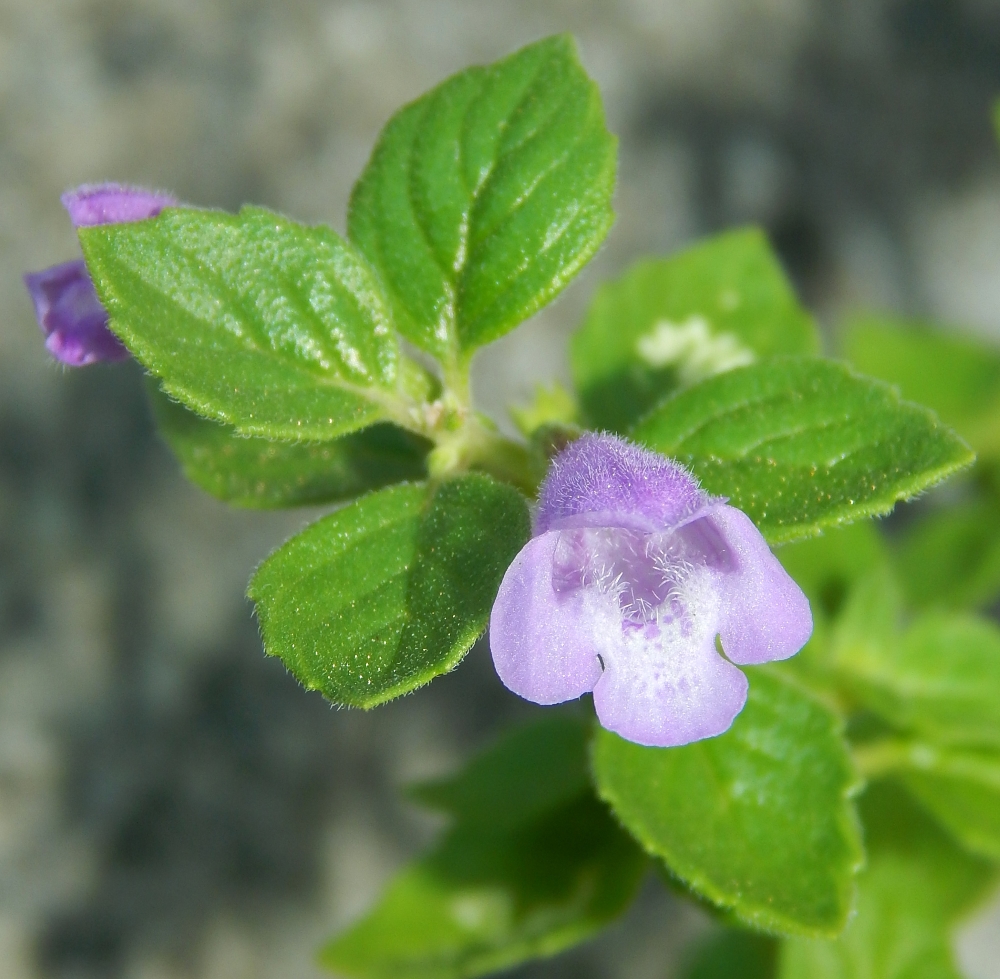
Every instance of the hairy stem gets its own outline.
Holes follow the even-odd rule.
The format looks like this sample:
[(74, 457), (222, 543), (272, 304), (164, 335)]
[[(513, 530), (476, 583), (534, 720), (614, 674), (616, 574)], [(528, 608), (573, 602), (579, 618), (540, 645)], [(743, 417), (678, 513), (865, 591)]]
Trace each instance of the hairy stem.
[(430, 455), (429, 466), (432, 478), (445, 478), (452, 474), (472, 469), (482, 471), (514, 485), (530, 497), (535, 497), (545, 469), (545, 461), (528, 447), (503, 437), (484, 420), (471, 413), (459, 430), (446, 433), (436, 439), (437, 445)]

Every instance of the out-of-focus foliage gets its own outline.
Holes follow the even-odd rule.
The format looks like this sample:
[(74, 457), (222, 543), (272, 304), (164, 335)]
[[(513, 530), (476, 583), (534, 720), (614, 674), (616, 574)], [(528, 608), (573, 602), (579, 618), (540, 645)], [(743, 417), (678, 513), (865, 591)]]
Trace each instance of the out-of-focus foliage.
[(573, 373), (589, 426), (624, 432), (669, 392), (727, 369), (779, 354), (817, 354), (819, 338), (811, 317), (799, 304), (763, 234), (756, 228), (719, 235), (675, 256), (641, 261), (618, 279), (601, 287), (570, 347)]
[(325, 947), (321, 961), (341, 974), (369, 979), (456, 979), (504, 969), (530, 958), (548, 956), (582, 940), (620, 914), (633, 899), (647, 862), (641, 851), (593, 793), (586, 771), (587, 728), (580, 720), (556, 716), (518, 730), (474, 761), (454, 780), (416, 789), (416, 797), (448, 813), (454, 823), (433, 851), (400, 873), (368, 915)]
[(950, 927), (957, 917), (981, 896), (995, 875), (995, 869), (964, 853), (921, 813), (901, 791), (886, 784), (868, 790), (861, 804), (869, 853), (868, 864), (860, 877), (856, 912), (841, 937), (831, 942), (793, 938), (783, 944), (778, 979), (858, 979), (872, 976), (881, 979), (960, 979), (951, 947)]

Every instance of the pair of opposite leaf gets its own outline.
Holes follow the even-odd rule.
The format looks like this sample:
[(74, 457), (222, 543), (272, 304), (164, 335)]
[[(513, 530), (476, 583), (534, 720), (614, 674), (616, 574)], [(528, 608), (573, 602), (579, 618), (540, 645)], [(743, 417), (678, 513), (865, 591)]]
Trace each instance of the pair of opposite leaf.
[[(559, 703), (592, 691), (599, 722), (629, 740), (652, 746), (673, 746), (720, 734), (728, 728), (746, 701), (748, 681), (737, 667), (788, 658), (805, 645), (813, 625), (806, 597), (776, 561), (754, 524), (743, 513), (701, 490), (694, 478), (679, 464), (610, 435), (587, 433), (556, 456), (540, 491), (533, 536), (505, 573), (490, 619), (490, 644), (499, 678), (515, 693), (539, 704)], [(72, 367), (128, 357), (128, 352), (112, 331), (83, 260), (25, 275), (49, 352)], [(170, 195), (107, 183), (67, 192), (62, 199), (76, 227), (150, 219), (178, 202)]]

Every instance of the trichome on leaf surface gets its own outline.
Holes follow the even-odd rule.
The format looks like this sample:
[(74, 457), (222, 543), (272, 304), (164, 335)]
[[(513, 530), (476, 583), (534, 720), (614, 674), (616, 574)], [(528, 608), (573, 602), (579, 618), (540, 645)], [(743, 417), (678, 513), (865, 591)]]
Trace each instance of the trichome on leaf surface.
[[(265, 645), (305, 685), (339, 704), (370, 708), (411, 691), (456, 666), (488, 626), (498, 675), (515, 692), (544, 705), (592, 694), (598, 722), (578, 708), (547, 708), (535, 723), (507, 734), (453, 779), (417, 787), (416, 798), (452, 821), (436, 848), (398, 875), (369, 914), (325, 946), (321, 961), (344, 976), (443, 979), (480, 975), (569, 948), (625, 912), (650, 865), (719, 913), (720, 927), (688, 962), (688, 975), (890, 979), (957, 976), (949, 931), (996, 880), (1000, 851), (1000, 630), (984, 612), (1000, 593), (1000, 352), (931, 329), (871, 315), (842, 332), (841, 362), (820, 357), (820, 337), (758, 230), (730, 231), (674, 256), (646, 260), (599, 290), (570, 350), (575, 391), (552, 389), (512, 413), (525, 439), (508, 439), (472, 406), (470, 358), (554, 298), (595, 253), (611, 226), (617, 145), (570, 37), (544, 39), (494, 64), (457, 73), (389, 120), (351, 196), (347, 237), (249, 205), (236, 215), (178, 205), (173, 197), (115, 185), (84, 188), (65, 197), (85, 259), (25, 277), (52, 354), (73, 366), (132, 355), (148, 370), (156, 418), (191, 480), (222, 499), (249, 508), (343, 503), (268, 556), (249, 582)], [(892, 535), (870, 521), (956, 473), (950, 506), (934, 494)]]

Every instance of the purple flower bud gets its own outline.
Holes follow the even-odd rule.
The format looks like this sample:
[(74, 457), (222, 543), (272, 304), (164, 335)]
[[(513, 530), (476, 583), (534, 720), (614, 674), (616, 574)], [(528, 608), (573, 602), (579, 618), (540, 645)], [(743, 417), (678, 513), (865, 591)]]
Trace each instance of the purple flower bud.
[(24, 275), (24, 281), (34, 302), (36, 317), (46, 337), (46, 347), (55, 358), (69, 366), (81, 366), (100, 361), (116, 361), (126, 359), (130, 354), (108, 327), (108, 316), (97, 296), (84, 262), (78, 260)]
[[(650, 746), (677, 746), (725, 732), (746, 701), (748, 681), (737, 667), (787, 658), (803, 647), (813, 629), (808, 600), (772, 554), (747, 515), (704, 492), (681, 465), (613, 436), (587, 433), (557, 456), (541, 490), (534, 535), (506, 572), (491, 614), (490, 641), (495, 667), (504, 684), (520, 696), (540, 704), (555, 704), (592, 691), (600, 724), (631, 741)], [(719, 637), (725, 658), (716, 649)]]
[(144, 220), (158, 215), (163, 209), (177, 204), (177, 199), (171, 194), (112, 183), (95, 185), (84, 185), (62, 195), (61, 200), (76, 228), (112, 223), (120, 223)]
[[(24, 275), (24, 282), (34, 302), (37, 320), (46, 338), (46, 347), (55, 358), (70, 366), (81, 366), (100, 361), (116, 361), (129, 357), (128, 351), (108, 328), (108, 316), (100, 302), (83, 261), (78, 260)], [(172, 195), (109, 183), (82, 187), (64, 194), (61, 199), (75, 227), (142, 220), (156, 216), (164, 208), (178, 203)]]

